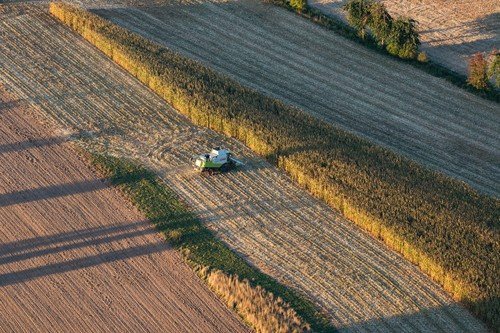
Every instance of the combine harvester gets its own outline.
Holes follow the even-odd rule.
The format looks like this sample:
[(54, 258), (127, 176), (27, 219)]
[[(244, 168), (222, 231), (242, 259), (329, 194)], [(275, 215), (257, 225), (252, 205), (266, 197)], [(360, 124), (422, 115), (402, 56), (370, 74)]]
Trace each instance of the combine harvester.
[(208, 154), (204, 154), (196, 158), (195, 165), (197, 169), (203, 172), (204, 171), (211, 173), (218, 171), (223, 172), (228, 171), (235, 167), (244, 165), (244, 163), (238, 160), (233, 157), (231, 152), (227, 149), (221, 149), (220, 147), (216, 147)]

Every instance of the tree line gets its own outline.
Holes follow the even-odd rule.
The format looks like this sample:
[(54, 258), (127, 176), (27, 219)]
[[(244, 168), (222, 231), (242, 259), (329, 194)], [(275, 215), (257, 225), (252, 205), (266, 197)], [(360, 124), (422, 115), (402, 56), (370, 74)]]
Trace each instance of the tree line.
[[(380, 47), (384, 48), (391, 54), (404, 59), (414, 59), (419, 56), (418, 49), (420, 42), (419, 36), (416, 30), (416, 21), (410, 18), (403, 17), (393, 18), (388, 12), (384, 4), (371, 0), (350, 0), (343, 7), (347, 14), (347, 20), (358, 32), (359, 36), (364, 40), (369, 32)], [(422, 53), (419, 60), (426, 61), (426, 56)]]

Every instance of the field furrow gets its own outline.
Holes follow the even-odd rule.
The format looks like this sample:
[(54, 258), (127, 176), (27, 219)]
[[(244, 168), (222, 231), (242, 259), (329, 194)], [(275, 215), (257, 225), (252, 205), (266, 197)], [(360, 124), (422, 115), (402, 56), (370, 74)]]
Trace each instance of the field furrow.
[(328, 122), (359, 135), (437, 170), (462, 180), (483, 192), (499, 196), (500, 155), (497, 148), (500, 144), (499, 133), (500, 115), (497, 105), (465, 92), (440, 79), (435, 78), (412, 67), (385, 57), (301, 19), (282, 9), (254, 1), (243, 0), (226, 2), (206, 1), (190, 1), (179, 3), (161, 2), (157, 5), (125, 6), (98, 10), (99, 4), (90, 5), (100, 14), (121, 25), (183, 54), (200, 61), (248, 86), (300, 108)]
[[(34, 105), (42, 116), (46, 116), (66, 134), (70, 134), (88, 148), (137, 159), (156, 171), (224, 242), (251, 263), (278, 280), (303, 292), (328, 314), (334, 324), (346, 332), (373, 331), (411, 332), (446, 331), (463, 332), (484, 330), (483, 326), (418, 269), (346, 220), (327, 206), (293, 184), (289, 178), (239, 143), (206, 129), (195, 127), (158, 97), (80, 38), (50, 18), (43, 8), (20, 6), (26, 10), (22, 15), (12, 15), (0, 22), (1, 29), (6, 32), (0, 45), (0, 81), (22, 101)], [(193, 155), (203, 152), (215, 145), (227, 146), (247, 163), (244, 167), (229, 173), (210, 176), (200, 175), (191, 166)]]

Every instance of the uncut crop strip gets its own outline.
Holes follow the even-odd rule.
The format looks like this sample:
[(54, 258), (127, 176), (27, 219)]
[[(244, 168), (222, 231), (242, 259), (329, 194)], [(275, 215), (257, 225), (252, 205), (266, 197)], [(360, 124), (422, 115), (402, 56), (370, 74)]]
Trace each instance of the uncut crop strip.
[[(178, 194), (191, 205), (207, 225), (222, 239), (251, 263), (280, 281), (304, 292), (330, 316), (334, 324), (346, 331), (428, 331), (433, 329), (447, 331), (482, 331), (483, 326), (416, 268), (299, 188), (281, 173), (237, 142), (192, 125), (152, 93), (98, 52), (38, 9), (29, 13), (2, 21), (2, 29), (7, 32), (0, 48), (1, 80), (21, 98), (35, 104), (61, 127), (83, 135), (89, 148), (137, 158), (157, 171)], [(191, 156), (219, 144), (229, 147), (248, 163), (242, 171), (204, 178), (191, 169)], [(24, 52), (18, 52), (22, 44)]]
[(136, 8), (125, 7), (97, 10), (99, 14), (127, 28), (183, 54), (200, 61), (248, 86), (298, 107), (322, 119), (451, 176), (463, 180), (482, 192), (500, 196), (500, 154), (497, 147), (500, 146), (498, 105), (467, 93), (440, 79), (435, 78), (412, 67), (388, 58), (304, 20), (285, 10), (253, 1), (222, 2), (192, 1), (180, 4), (164, 2), (158, 7), (143, 5)]

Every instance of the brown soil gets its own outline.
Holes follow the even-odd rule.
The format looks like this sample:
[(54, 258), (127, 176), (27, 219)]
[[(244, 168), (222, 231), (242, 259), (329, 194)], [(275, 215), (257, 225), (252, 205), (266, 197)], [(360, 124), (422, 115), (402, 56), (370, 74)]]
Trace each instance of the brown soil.
[[(6, 31), (4, 44), (0, 44), (0, 62), (9, 65), (0, 67), (0, 77), (21, 101), (34, 105), (60, 128), (80, 138), (79, 142), (89, 149), (102, 150), (121, 156), (134, 157), (158, 172), (163, 178), (218, 236), (245, 259), (281, 282), (303, 292), (328, 314), (334, 324), (346, 332), (379, 331), (388, 332), (443, 331), (456, 332), (483, 331), (484, 327), (417, 268), (360, 230), (353, 224), (294, 184), (290, 179), (239, 143), (206, 129), (194, 126), (157, 96), (68, 29), (60, 25), (41, 10), (33, 8), (0, 22), (0, 29)], [(247, 164), (241, 170), (212, 176), (201, 175), (193, 170), (191, 158), (217, 145), (228, 147)]]
[(234, 314), (227, 309), (182, 260), (179, 254), (168, 246), (146, 220), (117, 193), (96, 176), (65, 142), (66, 138), (53, 135), (34, 119), (34, 110), (18, 100), (8, 97), (0, 86), (0, 309), (0, 332), (242, 332), (247, 330)]

